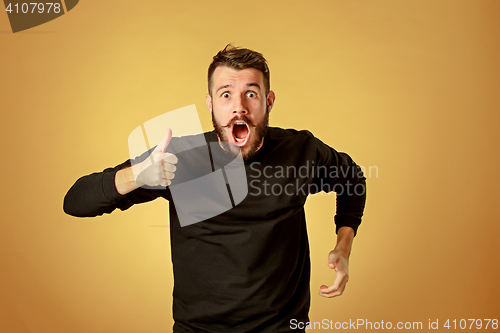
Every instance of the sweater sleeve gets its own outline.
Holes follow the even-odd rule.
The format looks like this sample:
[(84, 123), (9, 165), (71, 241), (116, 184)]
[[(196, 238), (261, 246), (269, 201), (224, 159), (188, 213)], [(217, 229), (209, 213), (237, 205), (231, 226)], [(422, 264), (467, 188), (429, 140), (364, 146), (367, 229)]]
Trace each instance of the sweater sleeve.
[(153, 200), (160, 196), (164, 196), (164, 191), (139, 188), (125, 195), (118, 193), (115, 186), (115, 176), (117, 171), (131, 165), (130, 159), (125, 162), (112, 168), (108, 168), (102, 171), (94, 173), (84, 176), (77, 180), (67, 193), (64, 199), (63, 206), (64, 212), (70, 215), (78, 217), (94, 217), (106, 213), (110, 213), (116, 209), (125, 210), (129, 208), (134, 204), (146, 202)]
[(366, 200), (366, 179), (360, 167), (345, 153), (339, 152), (315, 138), (316, 142), (317, 158), (316, 174), (315, 181), (324, 192), (336, 191), (337, 195), (337, 208), (335, 217), (336, 233), (342, 226), (347, 226), (352, 228), (356, 234), (362, 218)]

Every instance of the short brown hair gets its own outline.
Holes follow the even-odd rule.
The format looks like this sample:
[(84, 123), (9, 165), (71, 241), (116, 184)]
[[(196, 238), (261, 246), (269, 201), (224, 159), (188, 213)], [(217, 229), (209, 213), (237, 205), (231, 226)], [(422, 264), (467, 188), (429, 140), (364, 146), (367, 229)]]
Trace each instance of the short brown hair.
[(264, 76), (264, 81), (266, 96), (270, 89), (270, 72), (266, 60), (261, 53), (249, 49), (236, 47), (229, 43), (225, 48), (217, 53), (213, 58), (213, 60), (208, 69), (208, 87), (210, 95), (212, 94), (212, 80), (215, 69), (219, 66), (225, 66), (239, 70), (249, 68), (254, 68), (262, 72)]

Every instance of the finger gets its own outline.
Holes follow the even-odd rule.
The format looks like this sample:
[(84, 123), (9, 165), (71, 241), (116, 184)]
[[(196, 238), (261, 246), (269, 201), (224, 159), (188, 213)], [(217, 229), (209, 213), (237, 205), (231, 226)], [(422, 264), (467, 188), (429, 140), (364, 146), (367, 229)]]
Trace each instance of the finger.
[(330, 289), (329, 292), (333, 291), (338, 290), (344, 285), (346, 284), (347, 280), (347, 276), (346, 274), (341, 272), (337, 272), (336, 277), (331, 287), (331, 291)]
[(169, 128), (168, 128), (163, 138), (156, 148), (157, 151), (165, 152), (169, 144), (172, 137), (172, 130)]
[(172, 172), (172, 173), (176, 171), (177, 169), (177, 167), (173, 164), (164, 162), (163, 165), (163, 170), (165, 171)]
[(331, 286), (327, 286), (323, 285), (320, 287), (320, 295), (329, 297), (341, 295), (343, 291), (345, 288), (345, 286), (348, 281), (348, 276), (346, 273), (342, 272), (337, 272), (336, 277), (332, 285)]
[(178, 159), (176, 155), (169, 153), (167, 153), (157, 152), (154, 157), (155, 162), (161, 161), (166, 163), (175, 164), (178, 162)]
[(165, 187), (170, 185), (171, 183), (171, 181), (169, 179), (163, 178), (162, 179), (159, 183), (158, 186), (162, 186)]
[(344, 285), (339, 288), (339, 289), (329, 292), (325, 291), (331, 288), (330, 287), (324, 286), (321, 287), (326, 287), (321, 289), (320, 290), (319, 295), (325, 297), (330, 298), (342, 295), (345, 289), (345, 283)]
[(164, 177), (169, 180), (173, 179), (175, 176), (175, 174), (174, 173), (165, 171), (164, 173)]
[(163, 171), (163, 173), (160, 177), (160, 179), (158, 183), (158, 185), (166, 187), (167, 186), (171, 184), (171, 182), (169, 178), (167, 178), (167, 176)]
[(176, 155), (170, 153), (166, 153), (166, 156), (162, 159), (166, 162), (169, 163), (174, 164), (178, 163), (178, 159)]
[(325, 287), (327, 288), (322, 288), (321, 291), (324, 294), (328, 294), (338, 290), (342, 282), (342, 279), (338, 274), (332, 285), (328, 286)]

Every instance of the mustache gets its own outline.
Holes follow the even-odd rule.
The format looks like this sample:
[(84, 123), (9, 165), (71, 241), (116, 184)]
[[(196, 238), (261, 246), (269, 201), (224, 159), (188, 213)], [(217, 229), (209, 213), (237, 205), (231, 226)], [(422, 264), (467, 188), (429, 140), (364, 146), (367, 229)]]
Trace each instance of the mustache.
[(221, 126), (227, 128), (228, 128), (232, 126), (237, 121), (244, 121), (245, 123), (251, 127), (256, 127), (256, 126), (246, 115), (242, 115), (240, 116), (236, 116), (231, 119), (227, 124), (228, 125)]

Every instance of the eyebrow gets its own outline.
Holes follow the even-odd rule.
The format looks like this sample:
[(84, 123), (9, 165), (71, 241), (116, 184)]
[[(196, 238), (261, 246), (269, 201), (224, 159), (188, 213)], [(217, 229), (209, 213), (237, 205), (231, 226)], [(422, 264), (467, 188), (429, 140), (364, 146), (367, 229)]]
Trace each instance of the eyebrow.
[(261, 88), (259, 84), (257, 83), (250, 83), (246, 85), (248, 86), (246, 87), (254, 86), (260, 89), (258, 90), (261, 90)]
[[(220, 90), (227, 88), (232, 88), (232, 85), (228, 84), (224, 85), (223, 85), (219, 87), (216, 91), (217, 93)], [(260, 89), (258, 90), (261, 90), (261, 88), (259, 84), (257, 83), (248, 83), (247, 86), (248, 87), (254, 86)]]
[(225, 85), (221, 86), (215, 91), (217, 92), (222, 89), (233, 87), (231, 85), (227, 84)]

